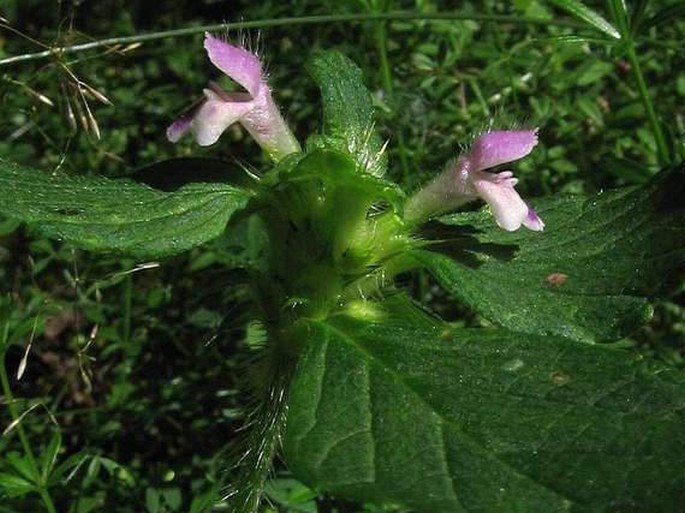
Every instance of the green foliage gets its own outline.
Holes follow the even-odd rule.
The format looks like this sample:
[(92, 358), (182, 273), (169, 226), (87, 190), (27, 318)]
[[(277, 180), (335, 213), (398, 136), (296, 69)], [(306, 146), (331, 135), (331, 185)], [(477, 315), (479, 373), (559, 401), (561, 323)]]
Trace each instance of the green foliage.
[(551, 3), (567, 11), (574, 16), (584, 21), (601, 32), (615, 39), (620, 39), (621, 35), (615, 27), (594, 10), (578, 0), (550, 0)]
[(351, 154), (355, 159), (359, 171), (381, 176), (386, 172), (387, 160), (375, 126), (371, 96), (364, 84), (361, 70), (345, 56), (337, 52), (324, 52), (310, 59), (308, 66), (308, 70), (321, 89), (322, 102), (324, 106), (323, 121), (325, 137), (321, 140), (315, 139), (313, 143), (340, 150)]
[(291, 392), (289, 423), (284, 447), (292, 469), (308, 483), (322, 489), (363, 500), (391, 498), (424, 512), (605, 511), (609, 507), (627, 511), (673, 511), (682, 499), (685, 486), (682, 466), (685, 444), (679, 435), (685, 420), (685, 377), (679, 370), (670, 369), (621, 350), (576, 343), (560, 337), (541, 337), (497, 330), (455, 329), (403, 304), (397, 309), (394, 299), (362, 318), (340, 314), (324, 322), (303, 321), (298, 328), (309, 341), (301, 358)]
[(317, 508), (315, 500), (317, 494), (295, 479), (282, 478), (271, 481), (265, 491), (270, 500), (277, 504), (286, 508), (294, 513), (317, 513)]
[(685, 260), (685, 209), (674, 199), (685, 193), (685, 169), (681, 167), (664, 174), (642, 188), (606, 192), (589, 198), (577, 196), (550, 198), (539, 201), (538, 210), (548, 226), (541, 234), (524, 231), (504, 233), (494, 227), (490, 215), (484, 212), (457, 214), (443, 217), (439, 221), (453, 228), (436, 230), (435, 250), (443, 254), (421, 251), (416, 256), (446, 289), (494, 323), (516, 331), (537, 334), (555, 334), (583, 341), (611, 341), (631, 334), (651, 317), (652, 310), (647, 298), (659, 290), (665, 282), (676, 283)]
[[(47, 234), (71, 241), (67, 246), (26, 234), (14, 221), (0, 223), (0, 290), (13, 296), (0, 309), (7, 328), (5, 368), (14, 375), (31, 340), (24, 379), (11, 381), (16, 415), (0, 411), (4, 425), (22, 417), (0, 440), (0, 511), (41, 511), (54, 499), (58, 511), (220, 511), (227, 455), (239, 453), (239, 427), (255, 407), (268, 363), (288, 360), (306, 345), (294, 380), (287, 461), (315, 490), (278, 476), (265, 490), (277, 512), (406, 512), (407, 505), (347, 503), (341, 495), (411, 503), (420, 513), (427, 489), (449, 494), (453, 482), (460, 501), (479, 501), (475, 511), (536, 510), (553, 511), (555, 503), (576, 511), (603, 510), (669, 511), (677, 508), (682, 476), (682, 375), (639, 355), (649, 352), (682, 366), (683, 313), (680, 281), (682, 229), (678, 225), (682, 188), (675, 174), (637, 190), (533, 201), (548, 225), (545, 234), (497, 232), (487, 211), (458, 214), (418, 235), (401, 230), (402, 193), (392, 183), (356, 173), (366, 168), (376, 175), (402, 176), (410, 190), (432, 175), (486, 126), (541, 125), (542, 143), (533, 156), (515, 167), (523, 188), (533, 193), (582, 192), (650, 181), (662, 162), (685, 157), (682, 116), (683, 24), (676, 19), (681, 3), (638, 2), (624, 10), (617, 0), (605, 14), (580, 2), (527, 1), (466, 3), (455, 13), (468, 19), (378, 21), (271, 26), (259, 46), (268, 58), (273, 93), (300, 136), (318, 132), (319, 100), (304, 69), (305, 49), (339, 48), (361, 68), (339, 53), (322, 53), (308, 65), (324, 96), (324, 133), (309, 138), (309, 152), (268, 173), (255, 146), (238, 130), (229, 130), (216, 147), (200, 150), (187, 141), (174, 147), (164, 141), (163, 128), (210, 79), (201, 65), (199, 37), (162, 39), (134, 50), (113, 46), (106, 53), (56, 54), (49, 60), (3, 68), (2, 157), (28, 166), (18, 172), (47, 193), (3, 188), (0, 205), (19, 200), (21, 215), (39, 228), (40, 220), (53, 222)], [(358, 12), (360, 2), (231, 3), (161, 2), (152, 7), (110, 0), (83, 7), (72, 1), (59, 12), (28, 0), (8, 3), (2, 16), (37, 39), (59, 45), (81, 40), (238, 19)], [(77, 132), (68, 129), (68, 108), (79, 98), (68, 70), (109, 97), (115, 106), (91, 106), (102, 138), (96, 140), (90, 121)], [(73, 174), (127, 175), (142, 163), (204, 152), (257, 165), (245, 194), (238, 165), (177, 159), (135, 175), (138, 181), (106, 182)], [(374, 483), (344, 488), (368, 460), (358, 430), (372, 420), (378, 447), (402, 466), (387, 465)], [(448, 325), (393, 297), (393, 279), (457, 321)], [(361, 2), (366, 13), (413, 8), (419, 17), (441, 9), (437, 1), (405, 2)], [(664, 276), (668, 276), (676, 292), (656, 305), (656, 320), (636, 335)], [(603, 340), (635, 335), (644, 346), (624, 351), (564, 339)], [(0, 43), (0, 58), (38, 49), (29, 40), (8, 35)], [(445, 286), (461, 303), (457, 309), (423, 272), (405, 274), (419, 265), (437, 269)], [(146, 259), (173, 254), (203, 244), (153, 269), (136, 267), (120, 253)], [(466, 330), (457, 326), (484, 323), (472, 311), (509, 330)], [(236, 214), (251, 199), (250, 207), (288, 206), (271, 219), (258, 209)], [(71, 249), (74, 245), (115, 252), (117, 256), (94, 256)], [(317, 380), (328, 383), (316, 412), (312, 410)], [(109, 192), (96, 206), (84, 183)], [(175, 247), (168, 238), (180, 221), (187, 228)], [(130, 221), (121, 233), (106, 228), (117, 216)], [(387, 402), (365, 403), (364, 384)], [(557, 16), (562, 9), (586, 23), (586, 29)], [(96, 221), (97, 232), (88, 234), (73, 221)], [(79, 184), (80, 194), (65, 194), (56, 184)], [(145, 200), (145, 211), (132, 209), (123, 199)], [(668, 124), (655, 125), (649, 99)], [(455, 465), (427, 468), (446, 454)], [(47, 95), (56, 105), (49, 109), (32, 91)], [(402, 422), (401, 440), (388, 431)], [(245, 288), (246, 277), (257, 280), (258, 287)]]
[[(359, 294), (360, 279), (366, 278), (370, 269), (380, 269), (385, 262), (400, 255), (412, 242), (397, 232), (401, 223), (396, 213), (403, 196), (393, 184), (368, 174), (361, 174), (350, 156), (334, 150), (314, 149), (295, 163), (290, 162), (273, 170), (273, 174), (262, 181), (266, 188), (256, 207), (268, 230), (271, 256), (271, 276), (282, 290), (273, 291), (277, 298), (274, 308), (280, 310), (282, 302), (301, 307), (305, 311), (293, 310), (295, 316), (308, 315), (327, 315), (343, 298)], [(372, 207), (381, 202), (389, 204), (388, 211), (370, 214)]]
[(633, 24), (635, 33), (643, 33), (653, 27), (660, 27), (676, 21), (685, 15), (685, 2), (679, 1), (670, 5), (664, 6), (652, 15), (648, 17), (641, 17), (637, 19), (633, 18), (634, 22)]
[[(173, 192), (162, 192), (129, 180), (111, 180), (100, 178), (51, 176), (45, 173), (0, 160), (0, 187), (5, 191), (0, 201), (0, 213), (36, 226), (43, 235), (71, 242), (81, 248), (98, 251), (115, 251), (137, 258), (157, 258), (180, 253), (220, 235), (232, 214), (244, 206), (249, 196), (247, 192), (229, 184), (191, 183)], [(189, 161), (188, 174), (195, 170)]]
[[(425, 511), (568, 510), (574, 508), (603, 508), (615, 503), (632, 508), (671, 505), (683, 483), (677, 465), (685, 450), (670, 443), (682, 426), (683, 386), (670, 387), (680, 374), (637, 362), (632, 354), (571, 342), (616, 339), (635, 329), (649, 315), (646, 300), (629, 295), (639, 287), (656, 288), (663, 274), (682, 268), (682, 226), (683, 211), (669, 196), (683, 187), (679, 169), (638, 190), (609, 193), (593, 199), (565, 198), (548, 200), (539, 211), (554, 228), (546, 234), (502, 234), (486, 227), (493, 222), (487, 213), (456, 215), (441, 221), (452, 230), (460, 226), (464, 233), (443, 245), (449, 256), (410, 248), (428, 243), (411, 238), (397, 215), (402, 196), (391, 183), (373, 176), (358, 158), (374, 151), (367, 123), (351, 119), (341, 105), (368, 107), (358, 71), (325, 97), (327, 121), (322, 137), (306, 155), (288, 157), (261, 181), (250, 210), (261, 218), (268, 235), (269, 260), (256, 295), (272, 327), (268, 359), (303, 353), (294, 375), (288, 418), (287, 457), (297, 475), (316, 488), (360, 499), (391, 499)], [(104, 192), (109, 200), (105, 211), (117, 228), (118, 240), (138, 240), (141, 223), (126, 220), (127, 205), (140, 203), (143, 193), (187, 197), (188, 184), (175, 193), (162, 193), (131, 183), (88, 178), (65, 183), (6, 166), (9, 184), (35, 177), (8, 200), (4, 211), (42, 225), (70, 215), (57, 210), (79, 198), (89, 207)], [(361, 303), (370, 292), (365, 283), (382, 288), (394, 275), (413, 266), (412, 259), (431, 270), (442, 283), (466, 304), (514, 332), (452, 330), (404, 304)], [(239, 511), (254, 511), (263, 482), (266, 462), (273, 457), (283, 406), (270, 403), (285, 392), (266, 386), (249, 455), (249, 470), (237, 488)], [(93, 217), (101, 222), (104, 213), (79, 206), (75, 221), (86, 226), (69, 239), (88, 248), (128, 250), (108, 241), (91, 241)], [(194, 192), (217, 202), (221, 229), (239, 205), (233, 200), (239, 189), (224, 184)], [(177, 510), (181, 501), (176, 489), (146, 489), (147, 511)], [(31, 188), (53, 187), (50, 204), (30, 211), (25, 206)], [(331, 72), (330, 62), (347, 63), (338, 53), (322, 53), (311, 65)], [(177, 206), (158, 200), (156, 217), (174, 219)], [(148, 257), (164, 256), (170, 249), (149, 244)], [(370, 215), (373, 205), (385, 201), (388, 211)], [(213, 229), (187, 245), (205, 241), (219, 231)], [(290, 373), (285, 362), (283, 371), (266, 364), (264, 372)], [(340, 140), (358, 141), (350, 147), (340, 146)], [(216, 217), (211, 212), (200, 219), (203, 224)], [(85, 189), (93, 193), (92, 198), (77, 195)], [(366, 269), (382, 271), (381, 279)], [(638, 406), (625, 409), (625, 399)], [(534, 334), (566, 337), (535, 338)]]

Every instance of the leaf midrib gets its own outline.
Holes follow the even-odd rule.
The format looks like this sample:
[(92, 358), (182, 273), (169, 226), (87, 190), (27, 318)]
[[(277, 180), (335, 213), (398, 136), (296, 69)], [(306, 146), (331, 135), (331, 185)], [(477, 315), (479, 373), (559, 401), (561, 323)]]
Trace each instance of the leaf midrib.
[[(515, 474), (550, 492), (563, 500), (567, 501), (569, 505), (578, 504), (576, 500), (536, 480), (502, 459), (498, 454), (487, 450), (481, 444), (470, 435), (464, 431), (461, 425), (455, 421), (446, 417), (438, 411), (416, 390), (409, 384), (396, 372), (384, 364), (356, 342), (352, 337), (336, 327), (322, 321), (310, 320), (312, 324), (318, 325), (323, 332), (329, 331), (337, 335), (339, 339), (354, 349), (368, 362), (372, 365), (376, 364), (384, 371), (404, 387), (423, 404), (440, 419), (441, 424), (449, 425), (467, 439), (480, 450), (481, 454), (492, 457), (504, 467), (509, 469)], [(447, 471), (447, 478), (449, 479), (454, 496), (460, 505), (454, 480)], [(444, 431), (440, 429), (441, 437), (444, 444)], [(449, 470), (449, 465), (445, 457), (445, 465)]]

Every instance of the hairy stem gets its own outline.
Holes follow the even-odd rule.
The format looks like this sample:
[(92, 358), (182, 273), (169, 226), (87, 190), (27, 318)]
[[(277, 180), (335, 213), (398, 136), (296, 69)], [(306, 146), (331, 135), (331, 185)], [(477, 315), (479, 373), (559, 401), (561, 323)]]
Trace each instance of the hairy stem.
[(247, 436), (247, 448), (235, 466), (238, 477), (229, 490), (231, 510), (236, 513), (257, 513), (263, 494), (267, 479), (273, 467), (273, 460), (280, 448), (282, 435), (285, 428), (287, 408), (287, 390), (292, 373), (292, 360), (279, 354), (268, 354), (263, 376), (268, 381), (261, 392), (257, 405), (248, 418), (246, 427), (250, 430)]

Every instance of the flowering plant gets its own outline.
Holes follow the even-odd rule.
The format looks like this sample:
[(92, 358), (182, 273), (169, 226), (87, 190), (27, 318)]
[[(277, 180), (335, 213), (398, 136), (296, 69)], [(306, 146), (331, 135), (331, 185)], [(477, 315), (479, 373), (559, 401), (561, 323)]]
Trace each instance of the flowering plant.
[[(324, 104), (323, 129), (301, 146), (280, 114), (256, 55), (208, 35), (204, 44), (211, 62), (246, 90), (228, 93), (212, 83), (199, 107), (170, 125), (166, 136), (174, 142), (189, 131), (200, 145), (214, 144), (229, 125), (240, 122), (274, 162), (263, 174), (235, 172), (225, 163), (225, 180), (188, 183), (173, 190), (161, 190), (130, 180), (51, 176), (0, 160), (0, 212), (33, 225), (43, 233), (91, 250), (119, 252), (141, 260), (174, 255), (213, 239), (250, 233), (251, 250), (236, 253), (234, 283), (250, 287), (255, 322), (267, 336), (252, 369), (256, 406), (249, 419), (248, 446), (227, 486), (234, 511), (256, 511), (273, 456), (281, 450), (293, 474), (315, 489), (351, 498), (391, 500), (422, 512), (601, 511), (670, 511), (684, 488), (685, 379), (679, 371), (606, 343), (626, 337), (652, 315), (647, 296), (659, 292), (667, 276), (683, 270), (685, 208), (676, 199), (683, 194), (683, 167), (664, 172), (644, 187), (606, 192), (595, 197), (553, 197), (535, 200), (535, 209), (519, 197), (512, 172), (491, 173), (486, 170), (528, 156), (543, 135), (536, 130), (493, 130), (477, 136), (472, 148), (412, 195), (385, 177), (385, 145), (374, 131), (372, 102), (357, 66), (338, 52), (318, 53), (308, 67), (320, 87)], [(413, 295), (398, 277), (422, 271), (479, 317), (476, 327), (445, 321), (431, 312), (425, 297)], [(458, 207), (480, 196), (489, 208), (459, 213)], [(209, 162), (184, 159), (189, 175)], [(157, 164), (157, 172), (179, 162)]]
[(198, 144), (205, 146), (214, 144), (225, 129), (237, 121), (257, 140), (260, 145), (275, 161), (288, 154), (300, 151), (299, 145), (282, 118), (274, 102), (269, 88), (265, 80), (261, 63), (257, 56), (246, 50), (226, 43), (219, 39), (207, 34), (205, 41), (205, 48), (210, 59), (215, 66), (242, 86), (246, 92), (226, 92), (212, 81), (204, 91), (205, 99), (194, 112), (179, 119), (168, 128), (167, 137), (175, 143), (187, 131), (192, 131)]

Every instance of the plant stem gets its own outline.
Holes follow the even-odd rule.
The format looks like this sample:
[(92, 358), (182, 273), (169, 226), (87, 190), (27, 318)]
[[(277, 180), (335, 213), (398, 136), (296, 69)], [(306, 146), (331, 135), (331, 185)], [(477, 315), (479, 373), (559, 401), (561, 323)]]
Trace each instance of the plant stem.
[[(26, 457), (36, 478), (35, 485), (48, 513), (56, 513), (56, 509), (40, 472), (38, 464), (33, 454), (29, 440), (24, 430), (20, 420), (20, 416), (16, 408), (7, 373), (5, 363), (5, 358), (6, 352), (4, 348), (0, 354), (0, 380), (4, 397), (7, 403), (12, 422), (16, 424), (16, 430)], [(7, 322), (4, 327), (2, 339), (0, 342), (0, 347), (6, 348), (9, 334), (9, 322)]]
[(636, 84), (654, 136), (657, 148), (657, 155), (659, 162), (662, 167), (667, 166), (670, 162), (670, 154), (663, 132), (644, 78), (644, 77), (632, 40), (628, 44), (627, 55)]
[(294, 365), (288, 356), (273, 354), (268, 354), (264, 376), (269, 380), (258, 399), (258, 403), (248, 418), (246, 424), (250, 429), (247, 441), (247, 448), (237, 463), (238, 478), (230, 493), (231, 510), (235, 513), (257, 513), (269, 473), (273, 467), (273, 460), (280, 447), (282, 434), (285, 428), (287, 408), (287, 392)]
[[(128, 45), (166, 38), (188, 36), (207, 31), (213, 31), (259, 29), (281, 26), (315, 24), (354, 22), (405, 20), (427, 21), (456, 20), (488, 21), (521, 25), (528, 24), (547, 26), (552, 25), (579, 29), (585, 26), (581, 23), (564, 20), (552, 20), (529, 17), (500, 15), (464, 14), (459, 14), (451, 12), (441, 13), (421, 13), (400, 11), (394, 12), (350, 14), (323, 15), (299, 17), (290, 17), (253, 21), (230, 23), (214, 24), (128, 36), (116, 37), (80, 44), (62, 47), (55, 47), (48, 50), (9, 57), (0, 60), (0, 66), (21, 62), (59, 56), (64, 54), (73, 53), (102, 48), (110, 48), (119, 45)], [(0, 28), (11, 29), (8, 25), (0, 22)]]
[(646, 83), (635, 48), (634, 39), (625, 5), (622, 0), (609, 0), (609, 6), (615, 24), (617, 25), (621, 38), (625, 45), (627, 57), (631, 67), (631, 71), (636, 82), (637, 88), (648, 118), (657, 147), (657, 155), (659, 163), (663, 168), (671, 162), (670, 155), (663, 132), (650, 95)]
[[(390, 102), (392, 110), (393, 116), (395, 115), (395, 101), (392, 71), (389, 63), (387, 47), (387, 38), (386, 23), (380, 20), (376, 25), (376, 39), (380, 62), (381, 80), (383, 88)], [(400, 160), (402, 172), (402, 182), (406, 184), (409, 174), (409, 167), (402, 130), (398, 130), (396, 134), (399, 151)]]

